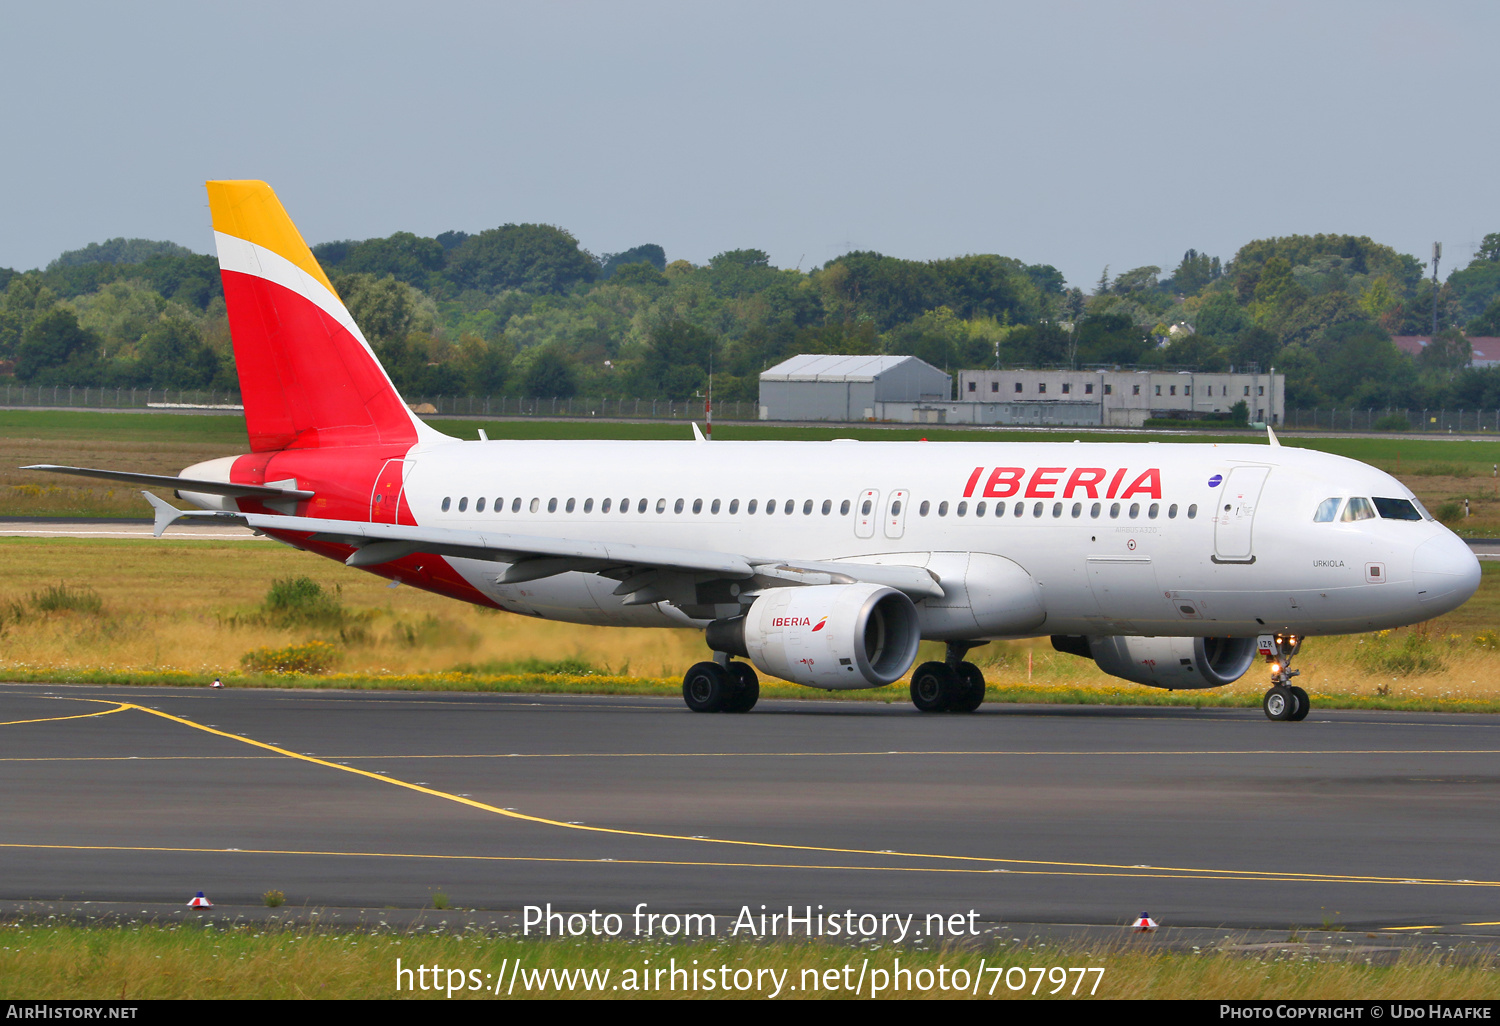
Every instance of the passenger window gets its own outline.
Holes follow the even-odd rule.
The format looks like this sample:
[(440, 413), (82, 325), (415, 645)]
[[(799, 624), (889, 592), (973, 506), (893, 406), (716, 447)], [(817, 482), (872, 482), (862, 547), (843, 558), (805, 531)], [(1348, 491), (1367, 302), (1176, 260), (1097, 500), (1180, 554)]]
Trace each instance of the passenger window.
[(522, 500), (519, 496), (512, 500), (511, 512), (515, 513), (519, 512), (522, 504)]
[(556, 513), (558, 499), (554, 497), (549, 499), (547, 507), (547, 513)]
[(692, 507), (693, 514), (697, 515), (701, 514), (703, 503), (701, 498), (695, 498)]
[(1314, 522), (1319, 523), (1331, 522), (1335, 520), (1341, 500), (1337, 497), (1332, 497), (1324, 500), (1320, 503), (1315, 513)]
[(448, 512), (451, 504), (451, 497), (446, 497), (442, 500), (441, 507), (441, 512)]
[(588, 498), (584, 501), (583, 508), (583, 512), (586, 514), (591, 513), (593, 507), (594, 501), (592, 498)]
[(1101, 515), (1102, 504), (1096, 502), (1091, 505), (1090, 512), (1090, 517), (1096, 519)]
[(600, 508), (601, 512), (602, 513), (606, 514), (610, 512), (612, 504), (612, 498), (607, 498), (602, 501)]
[(529, 507), (529, 512), (535, 514), (539, 512), (540, 506), (540, 500), (538, 497), (534, 497), (530, 502)]
[(678, 498), (675, 502), (674, 507), (674, 513), (681, 514), (684, 508), (684, 501), (682, 498)]
[(930, 501), (924, 500), (919, 507), (919, 516), (924, 517), (928, 516), (931, 508)]
[(1118, 518), (1121, 508), (1121, 504), (1117, 502), (1110, 505), (1109, 516), (1112, 520)]
[(476, 513), (481, 513), (485, 510), (486, 501), (485, 497), (481, 497), (476, 500), (475, 509)]
[(941, 501), (938, 507), (938, 517), (944, 517), (948, 514), (949, 506), (948, 501)]
[(1385, 519), (1408, 520), (1422, 520), (1421, 515), (1409, 500), (1398, 498), (1387, 498), (1375, 497), (1373, 501), (1381, 518)]
[(1012, 512), (1013, 516), (1018, 518), (1024, 515), (1024, 502), (1015, 502)]
[(766, 506), (766, 515), (773, 515), (776, 511), (776, 506), (777, 500), (768, 500)]
[(747, 510), (747, 514), (754, 514), (757, 512), (758, 500), (753, 499), (748, 501)]
[(504, 511), (504, 502), (503, 498), (495, 498), (493, 506), (493, 511), (496, 513), (500, 513)]
[(565, 512), (570, 513), (574, 513), (576, 500), (570, 497), (567, 501), (565, 507)]
[[(891, 517), (899, 516), (902, 506), (901, 502), (899, 499), (892, 502), (890, 512)], [(811, 501), (809, 500), (804, 508), (804, 514), (811, 513)]]
[(1075, 502), (1071, 509), (1071, 517), (1075, 519), (1080, 518), (1082, 511), (1082, 503)]
[(648, 500), (645, 498), (641, 498), (637, 504), (637, 512), (642, 514), (646, 512), (648, 507)]
[(1178, 508), (1178, 504), (1172, 503), (1168, 509), (1168, 518), (1173, 520), (1177, 516)]
[(721, 500), (715, 499), (711, 502), (710, 511), (711, 515), (716, 515), (720, 512)]
[(803, 511), (803, 515), (811, 515), (814, 505), (813, 500), (809, 499), (804, 501)]
[(821, 514), (827, 516), (831, 514), (832, 508), (831, 500), (825, 499), (821, 506)]
[(1198, 509), (1197, 504), (1190, 504), (1187, 510), (1187, 519), (1195, 519)]
[(1044, 503), (1038, 502), (1034, 504), (1033, 513), (1033, 518), (1040, 518), (1043, 514)]
[(1003, 501), (996, 504), (994, 512), (994, 516), (999, 517), (1003, 517), (1006, 512), (1006, 505)]
[(1349, 522), (1375, 518), (1375, 512), (1367, 499), (1355, 497), (1349, 500), (1340, 519), (1345, 522)]
[(957, 516), (962, 517), (966, 516), (967, 512), (967, 503), (961, 500), (956, 507), (955, 512)]
[(1063, 503), (1057, 502), (1053, 504), (1052, 515), (1055, 518), (1060, 518), (1063, 511)]
[(666, 508), (666, 501), (664, 498), (660, 498), (656, 501), (655, 512), (659, 515), (664, 513)]
[(1135, 519), (1138, 517), (1140, 510), (1140, 503), (1131, 503), (1129, 510), (1129, 519)]
[(870, 499), (866, 499), (862, 504), (861, 509), (861, 516), (867, 516), (870, 514), (872, 507)]
[(844, 516), (849, 514), (851, 505), (850, 501), (846, 499), (842, 501), (840, 508), (840, 515)]
[(458, 512), (465, 512), (468, 504), (468, 497), (463, 497), (459, 499), (458, 508)]
[(788, 498), (785, 502), (783, 513), (790, 516), (794, 511), (795, 501)]
[(986, 512), (986, 502), (980, 502), (976, 504), (975, 511), (975, 517), (983, 517)]
[(732, 515), (737, 514), (740, 504), (738, 498), (730, 501), (728, 512)]
[(1148, 510), (1148, 519), (1155, 519), (1158, 517), (1159, 509), (1160, 508), (1158, 503), (1152, 503)]

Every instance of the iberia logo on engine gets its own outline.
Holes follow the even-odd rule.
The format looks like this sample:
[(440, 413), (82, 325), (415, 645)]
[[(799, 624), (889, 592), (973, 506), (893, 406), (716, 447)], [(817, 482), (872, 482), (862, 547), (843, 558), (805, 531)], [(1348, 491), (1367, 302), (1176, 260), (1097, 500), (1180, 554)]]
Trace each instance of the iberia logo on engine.
[(788, 627), (807, 626), (811, 625), (811, 620), (806, 617), (774, 617), (770, 623), (770, 627)]

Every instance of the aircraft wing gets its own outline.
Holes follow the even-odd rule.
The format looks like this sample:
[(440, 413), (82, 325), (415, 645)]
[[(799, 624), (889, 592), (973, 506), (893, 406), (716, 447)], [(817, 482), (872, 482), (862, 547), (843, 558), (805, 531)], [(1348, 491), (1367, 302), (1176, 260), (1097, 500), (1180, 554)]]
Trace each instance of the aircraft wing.
[(658, 589), (660, 574), (702, 575), (699, 579), (749, 580), (760, 576), (793, 585), (871, 583), (892, 587), (918, 599), (943, 595), (941, 586), (930, 572), (920, 567), (773, 559), (710, 551), (494, 532), (253, 513), (180, 511), (150, 493), (143, 493), (156, 511), (155, 533), (159, 538), (168, 526), (181, 519), (235, 523), (262, 531), (306, 532), (312, 540), (350, 545), (356, 549), (344, 562), (353, 567), (373, 566), (420, 552), (510, 564), (495, 577), (499, 584), (521, 583), (572, 571), (601, 574), (622, 581), (615, 593), (642, 601)]

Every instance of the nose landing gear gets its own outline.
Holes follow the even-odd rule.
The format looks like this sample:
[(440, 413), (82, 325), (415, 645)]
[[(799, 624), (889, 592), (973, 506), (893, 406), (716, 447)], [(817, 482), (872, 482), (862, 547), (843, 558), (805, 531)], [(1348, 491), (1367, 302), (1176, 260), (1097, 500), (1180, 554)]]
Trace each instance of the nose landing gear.
[(1263, 710), (1270, 720), (1302, 721), (1310, 710), (1310, 700), (1305, 690), (1288, 682), (1293, 677), (1299, 675), (1300, 671), (1290, 669), (1290, 662), (1300, 649), (1302, 638), (1298, 636), (1277, 634), (1272, 637), (1269, 646), (1263, 638), (1261, 648), (1266, 654), (1271, 667), (1272, 685), (1263, 696)]

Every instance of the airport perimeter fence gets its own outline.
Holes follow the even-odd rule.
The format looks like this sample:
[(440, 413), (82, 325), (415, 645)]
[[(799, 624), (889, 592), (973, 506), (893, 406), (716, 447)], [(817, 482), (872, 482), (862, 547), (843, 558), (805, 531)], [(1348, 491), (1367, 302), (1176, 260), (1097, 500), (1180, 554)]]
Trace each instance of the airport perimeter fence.
[[(523, 398), (503, 396), (421, 396), (407, 398), (413, 409), (425, 416), (468, 416), (562, 418), (616, 418), (654, 420), (703, 420), (705, 412), (702, 398), (683, 400), (591, 397), (551, 398)], [(0, 408), (157, 409), (203, 409), (236, 410), (242, 408), (239, 393), (182, 389), (113, 388), (6, 384), (0, 387)], [(756, 420), (759, 412), (756, 402), (713, 402), (714, 420)]]
[[(684, 400), (589, 397), (555, 398), (525, 398), (502, 396), (425, 396), (409, 398), (410, 405), (424, 416), (586, 418), (699, 421), (704, 419), (703, 399)], [(1500, 434), (1500, 410), (1423, 410), (1380, 408), (1287, 409), (1284, 423), (1275, 426), (1291, 430)], [(71, 386), (26, 386), (8, 383), (0, 387), (0, 408), (49, 407), (91, 409), (241, 409), (239, 393), (202, 390), (79, 387)], [(754, 421), (760, 410), (755, 402), (716, 401), (712, 410), (715, 421)]]

